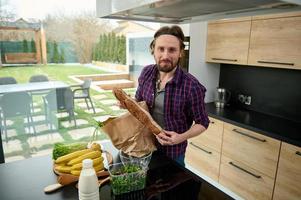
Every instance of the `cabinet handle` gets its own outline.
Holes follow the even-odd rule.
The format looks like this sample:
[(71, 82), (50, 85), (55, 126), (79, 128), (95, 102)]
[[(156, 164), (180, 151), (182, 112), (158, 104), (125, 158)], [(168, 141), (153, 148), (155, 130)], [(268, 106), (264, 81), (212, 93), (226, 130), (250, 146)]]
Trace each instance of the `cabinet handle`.
[(212, 152), (206, 150), (198, 146), (191, 142), (190, 143), (191, 145), (199, 149), (200, 150), (201, 150), (208, 154), (212, 154)]
[(231, 59), (217, 58), (212, 58), (212, 60), (216, 60), (227, 61), (237, 62), (239, 60), (235, 59)]
[(214, 121), (210, 121), (211, 125), (212, 124), (216, 123)]
[(269, 61), (260, 61), (262, 60), (256, 62), (260, 63), (271, 64), (288, 65), (293, 66), (294, 66), (294, 63), (279, 62)]
[(229, 164), (247, 173), (255, 177), (255, 178), (259, 178), (258, 179), (262, 177), (259, 175), (257, 175), (241, 167), (237, 165), (232, 162), (229, 162)]
[(296, 150), (296, 154), (300, 156), (301, 156), (301, 152), (297, 151)]
[(261, 139), (254, 136), (249, 135), (246, 133), (244, 133), (236, 129), (233, 129), (232, 131), (240, 134), (253, 139), (257, 140), (261, 142), (266, 142), (266, 140), (265, 139)]

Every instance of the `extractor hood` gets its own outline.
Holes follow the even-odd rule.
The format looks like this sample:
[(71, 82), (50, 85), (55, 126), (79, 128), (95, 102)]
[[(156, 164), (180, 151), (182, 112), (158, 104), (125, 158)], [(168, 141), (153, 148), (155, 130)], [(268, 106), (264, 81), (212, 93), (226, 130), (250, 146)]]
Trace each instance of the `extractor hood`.
[(102, 18), (130, 20), (144, 21), (166, 23), (187, 23), (197, 21), (205, 21), (215, 19), (220, 19), (245, 16), (293, 11), (297, 11), (301, 10), (301, 0), (96, 0), (97, 16)]

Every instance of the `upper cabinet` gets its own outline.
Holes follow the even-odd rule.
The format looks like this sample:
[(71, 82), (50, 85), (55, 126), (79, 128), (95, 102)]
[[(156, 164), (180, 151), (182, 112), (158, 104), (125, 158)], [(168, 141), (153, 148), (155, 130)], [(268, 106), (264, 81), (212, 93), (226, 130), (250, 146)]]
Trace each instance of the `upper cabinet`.
[(243, 18), (228, 20), (223, 20), (215, 21), (208, 23), (207, 41), (206, 60), (208, 62), (226, 63), (239, 64), (247, 64), (248, 53), (249, 43), (249, 39), (251, 23), (251, 17)]
[(301, 14), (299, 14), (264, 16), (252, 17), (252, 24), (250, 40), (249, 56), (248, 61), (248, 65), (264, 66), (269, 67), (289, 68), (296, 69), (301, 69)]
[(301, 69), (301, 12), (293, 12), (291, 13), (257, 16), (250, 18), (241, 18), (229, 20), (221, 20), (208, 23), (208, 27), (206, 57), (207, 62), (227, 63), (257, 66), (272, 67), (296, 69)]

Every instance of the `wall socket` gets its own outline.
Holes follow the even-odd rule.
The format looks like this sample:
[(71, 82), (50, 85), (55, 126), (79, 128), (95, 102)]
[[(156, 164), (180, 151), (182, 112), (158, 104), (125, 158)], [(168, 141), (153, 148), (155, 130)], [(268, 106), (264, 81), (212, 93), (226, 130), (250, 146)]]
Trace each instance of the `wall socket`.
[(251, 96), (243, 95), (244, 94), (239, 94), (238, 96), (238, 100), (242, 103), (247, 105), (251, 105)]

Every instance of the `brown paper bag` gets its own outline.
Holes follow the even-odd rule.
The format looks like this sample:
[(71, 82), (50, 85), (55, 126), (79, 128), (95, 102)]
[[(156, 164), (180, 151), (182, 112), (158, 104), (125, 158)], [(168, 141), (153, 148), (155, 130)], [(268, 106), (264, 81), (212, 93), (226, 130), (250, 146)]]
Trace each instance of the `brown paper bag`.
[[(118, 149), (131, 156), (140, 157), (152, 151), (156, 150), (155, 143), (155, 136), (139, 121), (132, 115), (128, 112), (116, 118), (110, 118), (105, 121), (102, 129), (110, 138), (114, 146)], [(148, 111), (147, 106), (145, 102), (139, 102), (141, 107)]]

